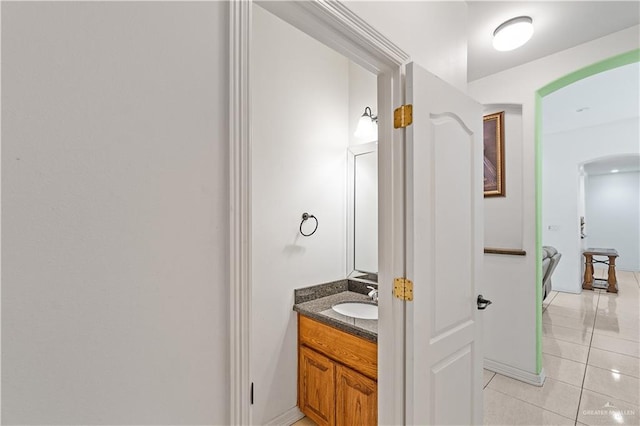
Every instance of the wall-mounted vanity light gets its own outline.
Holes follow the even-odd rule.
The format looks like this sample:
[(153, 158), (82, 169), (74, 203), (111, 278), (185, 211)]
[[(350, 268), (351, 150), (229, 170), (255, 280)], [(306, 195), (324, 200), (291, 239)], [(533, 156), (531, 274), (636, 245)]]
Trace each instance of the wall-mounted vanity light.
[(365, 140), (369, 142), (377, 140), (377, 123), (378, 117), (373, 115), (370, 107), (366, 106), (365, 110), (358, 123), (354, 136), (361, 139)]
[(513, 50), (525, 44), (532, 36), (534, 31), (531, 17), (527, 16), (520, 16), (508, 20), (504, 22), (496, 28), (493, 34), (493, 47), (499, 51), (508, 51)]

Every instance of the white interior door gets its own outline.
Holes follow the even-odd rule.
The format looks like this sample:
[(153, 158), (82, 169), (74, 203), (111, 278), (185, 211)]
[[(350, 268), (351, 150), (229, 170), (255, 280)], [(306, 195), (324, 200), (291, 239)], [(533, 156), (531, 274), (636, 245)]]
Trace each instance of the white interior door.
[(481, 105), (451, 86), (414, 64), (408, 64), (406, 77), (407, 103), (413, 104), (413, 124), (407, 128), (406, 192), (407, 210), (407, 278), (414, 282), (414, 301), (407, 304), (406, 424), (437, 425), (463, 425), (482, 424), (482, 380), (481, 311), (476, 306), (483, 250), (482, 217), (483, 186), (482, 155), (483, 147)]

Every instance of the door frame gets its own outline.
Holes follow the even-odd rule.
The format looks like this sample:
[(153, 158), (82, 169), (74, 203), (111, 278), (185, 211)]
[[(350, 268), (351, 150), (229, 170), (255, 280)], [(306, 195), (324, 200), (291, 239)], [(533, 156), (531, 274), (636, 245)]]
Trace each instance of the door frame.
[(635, 49), (602, 60), (583, 67), (567, 74), (549, 83), (534, 92), (534, 121), (535, 189), (535, 208), (536, 288), (536, 371), (540, 376), (543, 370), (542, 353), (542, 271), (542, 194), (543, 190), (542, 179), (543, 174), (542, 165), (543, 136), (542, 117), (542, 102), (544, 97), (576, 82), (596, 74), (633, 63), (640, 62), (640, 49)]
[[(380, 424), (405, 424), (405, 381), (404, 302), (392, 297), (393, 278), (405, 276), (404, 183), (404, 131), (393, 131), (393, 108), (404, 102), (404, 67), (410, 56), (339, 2), (314, 1), (310, 2), (257, 2), (265, 9), (372, 72), (378, 76), (378, 108), (379, 142), (378, 146), (379, 218), (379, 285), (384, 289), (379, 296), (380, 316), (378, 322), (378, 363), (379, 367), (378, 420)], [(230, 66), (229, 71), (229, 136), (230, 216), (229, 220), (230, 300), (230, 424), (252, 425), (250, 400), (251, 388), (250, 356), (251, 352), (251, 116), (250, 68), (252, 0), (237, 0), (229, 3)]]

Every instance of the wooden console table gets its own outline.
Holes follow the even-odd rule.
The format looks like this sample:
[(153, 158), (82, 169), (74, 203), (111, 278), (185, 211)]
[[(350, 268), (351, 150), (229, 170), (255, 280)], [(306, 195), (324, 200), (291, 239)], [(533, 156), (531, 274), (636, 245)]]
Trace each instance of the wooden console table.
[[(615, 273), (615, 260), (618, 256), (616, 249), (588, 248), (583, 253), (585, 260), (585, 266), (584, 279), (582, 289), (593, 290), (595, 280), (596, 281), (603, 281), (607, 283), (604, 287), (596, 286), (596, 288), (606, 288), (607, 292), (616, 293), (618, 292), (617, 285), (617, 281)], [(608, 279), (598, 279), (594, 278), (594, 272), (593, 263), (603, 263), (608, 265)], [(594, 260), (593, 256), (604, 256), (608, 257), (608, 260)]]

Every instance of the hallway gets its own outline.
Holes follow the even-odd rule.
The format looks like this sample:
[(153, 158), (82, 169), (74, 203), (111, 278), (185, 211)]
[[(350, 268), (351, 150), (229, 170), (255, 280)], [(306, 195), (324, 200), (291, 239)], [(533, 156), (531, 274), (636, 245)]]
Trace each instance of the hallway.
[[(619, 294), (608, 294), (605, 290), (584, 291), (580, 294), (552, 292), (543, 303), (543, 364), (547, 377), (543, 387), (532, 386), (485, 370), (485, 390), (484, 395), (485, 425), (597, 425), (640, 424), (640, 273), (617, 271)], [(596, 277), (603, 278), (606, 270), (596, 270)]]

